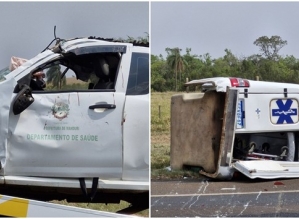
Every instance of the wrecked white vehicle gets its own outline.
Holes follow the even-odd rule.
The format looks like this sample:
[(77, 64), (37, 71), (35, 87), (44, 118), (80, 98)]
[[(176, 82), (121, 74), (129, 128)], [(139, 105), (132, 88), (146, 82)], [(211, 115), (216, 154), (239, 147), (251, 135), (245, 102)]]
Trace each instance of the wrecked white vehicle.
[[(148, 203), (149, 179), (149, 51), (148, 44), (142, 44), (118, 42), (107, 39), (90, 37), (67, 40), (60, 40), (53, 48), (48, 49), (27, 61), (11, 72), (6, 68), (1, 71), (0, 94), (1, 117), (0, 146), (0, 183), (8, 185), (23, 185), (33, 187), (77, 188), (93, 198), (97, 191), (122, 191), (147, 194)], [(91, 194), (87, 194), (92, 187)]]
[(220, 77), (189, 81), (185, 86), (201, 86), (203, 92), (178, 94), (173, 96), (171, 100), (171, 168), (176, 169), (181, 169), (185, 167), (199, 167), (201, 174), (214, 178), (231, 179), (237, 170), (250, 178), (263, 178), (268, 179), (294, 177), (299, 177), (299, 113), (299, 85), (295, 84), (270, 82), (248, 80), (237, 78), (229, 78)]

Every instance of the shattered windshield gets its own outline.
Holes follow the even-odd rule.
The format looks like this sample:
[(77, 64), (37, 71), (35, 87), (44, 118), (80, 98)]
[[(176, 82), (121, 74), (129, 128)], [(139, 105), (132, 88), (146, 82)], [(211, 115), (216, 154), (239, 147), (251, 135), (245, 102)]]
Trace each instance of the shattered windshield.
[(0, 82), (6, 80), (5, 76), (12, 71), (9, 70), (9, 67), (7, 67), (1, 70), (0, 71)]

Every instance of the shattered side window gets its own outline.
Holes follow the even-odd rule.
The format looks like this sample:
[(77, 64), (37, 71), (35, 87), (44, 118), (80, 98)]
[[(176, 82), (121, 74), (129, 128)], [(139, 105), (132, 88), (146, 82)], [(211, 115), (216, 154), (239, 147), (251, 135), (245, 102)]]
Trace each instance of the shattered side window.
[(78, 90), (87, 90), (88, 88), (88, 81), (85, 81), (77, 79), (76, 75), (72, 70), (67, 68), (67, 67), (60, 64), (57, 64), (43, 70), (44, 74), (45, 78), (44, 76), (45, 85), (43, 90), (48, 91), (57, 91)]
[(132, 59), (130, 69), (129, 77), (126, 95), (141, 95), (148, 94), (149, 92), (149, 54), (143, 53), (133, 53), (132, 55)]
[(121, 55), (118, 53), (95, 53), (93, 54), (86, 54), (80, 55), (70, 54), (66, 54), (64, 58), (47, 63), (32, 73), (32, 77), (30, 85), (33, 91), (49, 91), (47, 92), (56, 91), (75, 91), (94, 90), (114, 92), (115, 80)]

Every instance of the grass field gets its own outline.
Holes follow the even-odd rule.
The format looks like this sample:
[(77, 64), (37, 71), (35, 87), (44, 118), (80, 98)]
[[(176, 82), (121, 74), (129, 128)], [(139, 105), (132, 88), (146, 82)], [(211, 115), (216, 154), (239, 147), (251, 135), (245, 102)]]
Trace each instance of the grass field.
[(170, 118), (171, 100), (171, 96), (179, 92), (163, 92), (165, 93), (152, 92), (151, 95), (151, 179), (177, 179), (183, 177), (190, 177), (195, 178), (199, 176), (199, 174), (195, 172), (185, 170), (177, 171), (170, 171), (165, 168), (170, 167)]
[(169, 166), (170, 162), (170, 98), (175, 93), (166, 92), (168, 93), (151, 93), (151, 166), (152, 176), (155, 175), (154, 171), (165, 168), (165, 167)]

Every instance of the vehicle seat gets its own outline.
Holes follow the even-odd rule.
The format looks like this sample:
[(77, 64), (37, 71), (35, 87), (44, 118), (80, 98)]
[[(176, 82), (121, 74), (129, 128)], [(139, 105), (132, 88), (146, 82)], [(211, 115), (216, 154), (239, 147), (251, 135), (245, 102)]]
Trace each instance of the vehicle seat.
[(95, 62), (94, 67), (95, 65), (95, 72), (96, 76), (100, 78), (98, 82), (94, 87), (94, 89), (113, 89), (114, 87), (114, 83), (110, 78), (110, 71), (109, 66), (105, 59), (101, 57)]

